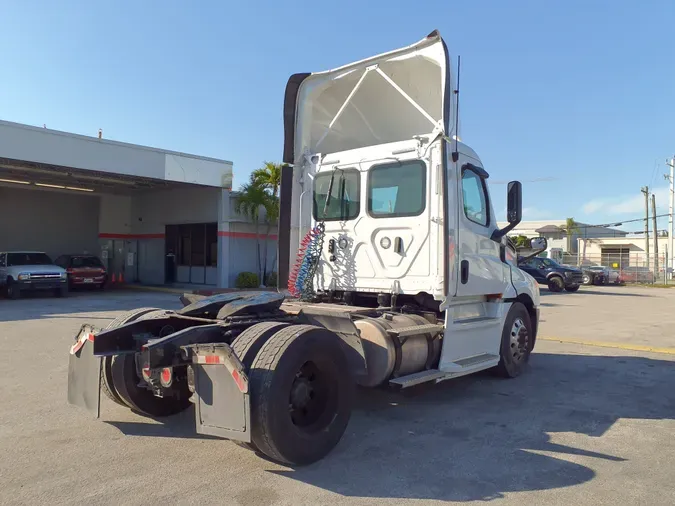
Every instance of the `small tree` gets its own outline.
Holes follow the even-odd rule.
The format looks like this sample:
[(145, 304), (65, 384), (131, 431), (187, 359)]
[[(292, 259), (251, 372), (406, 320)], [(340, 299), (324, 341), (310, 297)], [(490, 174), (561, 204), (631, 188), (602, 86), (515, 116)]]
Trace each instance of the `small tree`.
[(236, 202), (235, 207), (236, 212), (244, 216), (253, 221), (255, 227), (255, 231), (257, 254), (257, 266), (259, 279), (263, 279), (260, 252), (260, 237), (259, 233), (260, 221), (260, 211), (265, 208), (269, 196), (263, 188), (252, 183), (249, 183), (242, 186), (239, 192), (240, 194)]

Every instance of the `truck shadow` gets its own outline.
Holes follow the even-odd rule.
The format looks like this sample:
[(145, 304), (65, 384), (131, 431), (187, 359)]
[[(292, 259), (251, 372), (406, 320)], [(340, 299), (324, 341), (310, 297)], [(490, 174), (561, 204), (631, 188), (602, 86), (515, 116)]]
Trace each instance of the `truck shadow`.
[(483, 374), (398, 393), (363, 390), (359, 392), (357, 408), (341, 444), (325, 459), (307, 468), (269, 472), (350, 497), (460, 501), (487, 500), (503, 497), (508, 492), (542, 490), (573, 486), (592, 480), (596, 476), (592, 468), (570, 461), (570, 455), (589, 459), (616, 462), (626, 460), (621, 456), (552, 443), (550, 433), (569, 432), (600, 438), (619, 418), (658, 419), (675, 418), (675, 395), (672, 390), (673, 362), (634, 357), (535, 354), (529, 372), (514, 380), (506, 381)]

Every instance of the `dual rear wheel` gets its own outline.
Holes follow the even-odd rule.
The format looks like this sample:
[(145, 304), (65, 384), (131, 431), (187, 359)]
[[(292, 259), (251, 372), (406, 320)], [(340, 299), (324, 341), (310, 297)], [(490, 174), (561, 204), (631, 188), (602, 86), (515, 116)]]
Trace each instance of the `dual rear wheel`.
[[(163, 397), (156, 397), (151, 390), (141, 386), (142, 382), (137, 371), (134, 354), (123, 354), (107, 357), (103, 357), (101, 367), (101, 390), (109, 399), (118, 404), (129, 408), (141, 414), (152, 417), (162, 417), (176, 414), (186, 409), (190, 404), (189, 398), (190, 394), (187, 383), (186, 375), (177, 375), (171, 387), (170, 395)], [(147, 316), (156, 311), (162, 311), (157, 308), (140, 308), (121, 315), (110, 323), (105, 329), (113, 329)]]

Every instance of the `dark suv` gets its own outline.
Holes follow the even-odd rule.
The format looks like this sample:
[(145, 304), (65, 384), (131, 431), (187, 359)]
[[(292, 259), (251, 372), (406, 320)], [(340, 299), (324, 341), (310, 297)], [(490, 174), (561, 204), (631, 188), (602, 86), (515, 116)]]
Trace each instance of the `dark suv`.
[(541, 284), (546, 284), (551, 292), (560, 292), (566, 290), (569, 292), (576, 292), (579, 288), (583, 281), (583, 275), (581, 270), (576, 268), (563, 266), (548, 258), (544, 258), (534, 257), (518, 263), (518, 267), (532, 276), (535, 280)]

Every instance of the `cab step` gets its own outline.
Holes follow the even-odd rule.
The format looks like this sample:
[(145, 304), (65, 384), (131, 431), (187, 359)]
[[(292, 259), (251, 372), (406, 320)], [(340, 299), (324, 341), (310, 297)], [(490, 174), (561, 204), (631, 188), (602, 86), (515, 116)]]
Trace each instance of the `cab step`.
[(404, 327), (393, 329), (388, 329), (387, 332), (390, 336), (399, 338), (403, 337), (407, 337), (413, 335), (417, 335), (427, 333), (436, 334), (444, 330), (444, 325), (434, 324), (427, 324), (425, 325), (418, 325), (414, 326)]
[(488, 353), (484, 353), (479, 355), (458, 360), (454, 361), (453, 363), (463, 368), (467, 368), (485, 362), (499, 360), (499, 357), (500, 356)]
[(427, 382), (434, 381), (442, 378), (448, 374), (448, 373), (435, 369), (431, 370), (427, 370), (412, 374), (390, 380), (388, 384), (402, 388), (406, 388)]

